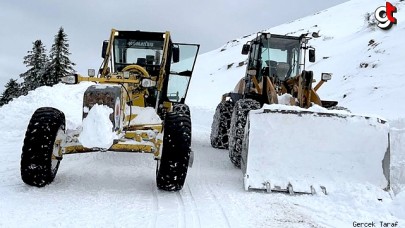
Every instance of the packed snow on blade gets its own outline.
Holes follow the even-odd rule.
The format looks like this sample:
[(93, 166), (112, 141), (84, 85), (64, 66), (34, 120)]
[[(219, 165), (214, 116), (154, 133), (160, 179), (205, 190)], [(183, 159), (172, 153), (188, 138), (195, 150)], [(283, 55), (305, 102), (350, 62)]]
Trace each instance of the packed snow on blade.
[(371, 184), (383, 189), (389, 189), (389, 167), (390, 163), (389, 136), (389, 125), (385, 120), (375, 117), (356, 115), (343, 111), (337, 111), (328, 110), (318, 106), (314, 106), (308, 109), (304, 109), (297, 107), (281, 105), (265, 105), (262, 109), (250, 111), (245, 131), (245, 138), (242, 153), (242, 168), (244, 175), (244, 186), (246, 190), (259, 189), (269, 191), (284, 191), (292, 193), (314, 193), (321, 191), (327, 195), (327, 191), (335, 187), (352, 183), (357, 184)]
[(83, 119), (83, 128), (78, 139), (83, 146), (89, 148), (102, 148), (106, 149), (110, 148), (113, 144), (113, 140), (117, 138), (117, 134), (112, 131), (113, 125), (110, 120), (109, 117), (113, 111), (109, 106), (95, 104), (88, 113), (87, 117)]

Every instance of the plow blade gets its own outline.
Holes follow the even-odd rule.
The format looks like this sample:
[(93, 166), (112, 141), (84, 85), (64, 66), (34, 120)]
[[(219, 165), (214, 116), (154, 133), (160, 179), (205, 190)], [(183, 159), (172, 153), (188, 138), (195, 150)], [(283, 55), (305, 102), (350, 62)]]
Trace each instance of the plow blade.
[(306, 193), (313, 194), (317, 192), (327, 193), (329, 191), (347, 185), (370, 184), (385, 190), (389, 189), (390, 150), (389, 145), (389, 126), (386, 121), (376, 117), (370, 117), (355, 115), (345, 112), (324, 110), (320, 112), (280, 105), (270, 105), (258, 110), (250, 111), (245, 131), (245, 139), (243, 144), (241, 165), (244, 176), (244, 184), (245, 190), (264, 190), (268, 192), (279, 191), (293, 193)]

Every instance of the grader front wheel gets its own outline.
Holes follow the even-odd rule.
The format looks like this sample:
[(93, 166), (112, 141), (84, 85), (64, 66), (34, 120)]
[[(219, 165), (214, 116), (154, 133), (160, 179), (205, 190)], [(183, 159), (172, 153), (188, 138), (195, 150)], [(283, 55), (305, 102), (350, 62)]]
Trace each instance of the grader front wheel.
[(27, 129), (22, 150), (21, 161), (21, 178), (26, 184), (39, 187), (42, 187), (50, 183), (54, 180), (56, 174), (59, 166), (61, 157), (59, 156), (58, 152), (60, 148), (60, 143), (63, 137), (65, 129), (65, 117), (63, 113), (56, 109), (48, 107), (44, 107), (36, 110), (31, 119), (27, 128)]
[(186, 178), (190, 156), (191, 150), (191, 121), (190, 116), (182, 112), (175, 112), (171, 113), (167, 113), (165, 121), (164, 129), (163, 150), (160, 162), (158, 163), (156, 180), (158, 189), (168, 191), (177, 191), (182, 189)]

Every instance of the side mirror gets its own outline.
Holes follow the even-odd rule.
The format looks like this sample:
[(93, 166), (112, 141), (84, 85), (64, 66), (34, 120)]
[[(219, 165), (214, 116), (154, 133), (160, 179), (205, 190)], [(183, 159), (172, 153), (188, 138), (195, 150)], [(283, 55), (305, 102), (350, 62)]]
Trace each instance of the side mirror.
[(330, 73), (322, 73), (321, 75), (321, 79), (322, 81), (326, 81), (331, 80), (332, 76), (332, 74)]
[(65, 77), (60, 78), (61, 82), (65, 84), (78, 84), (79, 82), (78, 76), (79, 77), (77, 74), (72, 74), (74, 75), (63, 76)]
[(315, 62), (316, 57), (315, 56), (315, 49), (309, 49), (309, 62)]
[(88, 69), (88, 76), (90, 77), (94, 77), (95, 75), (95, 69)]
[(250, 45), (248, 44), (244, 44), (242, 50), (241, 54), (244, 55), (250, 54), (249, 53), (250, 49)]
[(174, 47), (173, 45), (172, 54), (173, 62), (176, 63), (180, 61), (180, 50), (178, 46)]
[(108, 43), (108, 41), (104, 41), (103, 43), (102, 50), (102, 56), (101, 54), (102, 58), (103, 58), (107, 57), (106, 56), (107, 49), (109, 41)]

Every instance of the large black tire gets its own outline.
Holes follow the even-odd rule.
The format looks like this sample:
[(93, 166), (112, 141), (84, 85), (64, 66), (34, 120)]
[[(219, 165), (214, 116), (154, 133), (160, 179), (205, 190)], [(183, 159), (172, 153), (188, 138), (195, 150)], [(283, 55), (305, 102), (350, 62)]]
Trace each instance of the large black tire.
[(178, 104), (174, 104), (173, 107), (173, 112), (187, 114), (185, 115), (191, 116), (189, 107), (185, 104), (180, 104), (180, 103)]
[(56, 174), (59, 166), (61, 157), (53, 156), (53, 153), (58, 151), (60, 144), (56, 143), (57, 136), (60, 136), (65, 133), (65, 117), (63, 113), (55, 108), (47, 107), (42, 107), (35, 111), (28, 125), (22, 150), (21, 161), (21, 178), (26, 184), (39, 187), (42, 187), (50, 183), (54, 180)]
[(252, 110), (260, 109), (260, 102), (250, 99), (241, 99), (236, 102), (232, 114), (229, 135), (229, 156), (231, 161), (236, 167), (240, 168), (240, 162), (241, 158), (242, 146), (243, 141), (246, 122), (249, 111)]
[(164, 133), (162, 155), (161, 159), (158, 163), (156, 179), (157, 187), (162, 190), (169, 191), (177, 191), (182, 189), (186, 179), (191, 151), (191, 122), (190, 115), (180, 112), (166, 113), (166, 116), (164, 126)]
[(228, 149), (229, 141), (228, 143), (229, 135), (229, 131), (231, 120), (232, 113), (233, 109), (233, 102), (229, 101), (223, 101), (219, 103), (217, 107), (214, 115), (212, 124), (211, 129), (210, 139), (212, 147), (220, 149)]

